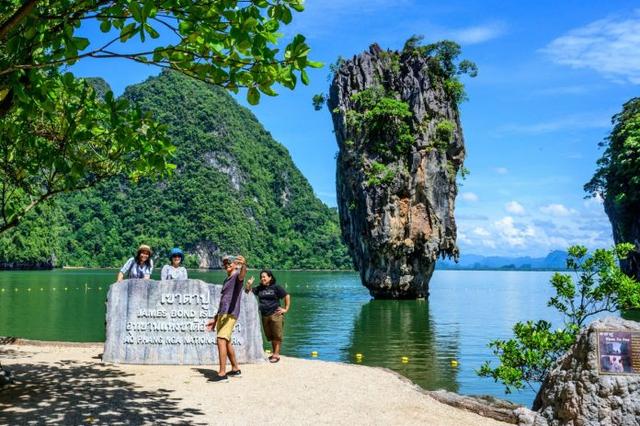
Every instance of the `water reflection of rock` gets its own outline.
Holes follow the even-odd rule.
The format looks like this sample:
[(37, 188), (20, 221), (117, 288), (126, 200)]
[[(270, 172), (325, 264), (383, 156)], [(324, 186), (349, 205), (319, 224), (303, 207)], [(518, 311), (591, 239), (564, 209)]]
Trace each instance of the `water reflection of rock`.
[[(412, 301), (404, 300), (374, 300), (364, 304), (354, 322), (351, 343), (345, 350), (345, 355), (350, 362), (357, 362), (355, 354), (363, 354), (362, 364), (389, 368), (407, 377), (424, 388), (429, 390), (444, 389), (454, 392), (458, 391), (457, 370), (451, 366), (451, 360), (457, 359), (459, 348), (459, 337), (457, 333), (447, 336), (437, 335), (434, 322), (429, 313), (428, 301), (422, 300)], [(409, 357), (409, 363), (402, 363), (402, 357)]]

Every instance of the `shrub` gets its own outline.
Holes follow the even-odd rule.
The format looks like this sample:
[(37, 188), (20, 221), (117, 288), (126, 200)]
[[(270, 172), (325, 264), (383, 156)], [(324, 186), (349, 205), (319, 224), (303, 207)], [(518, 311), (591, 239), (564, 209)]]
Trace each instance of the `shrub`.
[(448, 145), (452, 142), (454, 134), (455, 125), (452, 121), (448, 120), (442, 120), (436, 125), (435, 134), (435, 146), (441, 151), (447, 150)]

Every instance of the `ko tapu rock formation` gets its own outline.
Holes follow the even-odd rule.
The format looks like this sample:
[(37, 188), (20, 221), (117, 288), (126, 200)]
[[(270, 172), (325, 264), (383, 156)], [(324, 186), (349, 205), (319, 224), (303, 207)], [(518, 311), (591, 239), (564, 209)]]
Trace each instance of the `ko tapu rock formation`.
[(337, 64), (328, 99), (339, 149), (337, 157), (337, 200), (343, 237), (364, 284), (375, 298), (423, 298), (428, 296), (428, 286), (438, 256), (458, 256), (454, 208), (457, 191), (456, 177), (465, 157), (465, 147), (457, 104), (462, 96), (460, 81), (443, 71), (437, 59), (422, 51), (406, 48), (402, 52), (384, 51), (375, 43), (366, 52)]

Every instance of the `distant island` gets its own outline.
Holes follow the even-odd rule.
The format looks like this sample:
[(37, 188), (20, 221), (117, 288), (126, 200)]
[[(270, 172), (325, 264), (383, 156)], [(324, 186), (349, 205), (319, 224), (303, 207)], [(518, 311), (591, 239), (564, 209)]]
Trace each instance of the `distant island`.
[(538, 258), (528, 257), (530, 256), (518, 257), (486, 256), (471, 254), (462, 254), (458, 263), (450, 259), (438, 260), (436, 264), (436, 269), (445, 270), (566, 270), (566, 265), (567, 251), (555, 250), (544, 257)]

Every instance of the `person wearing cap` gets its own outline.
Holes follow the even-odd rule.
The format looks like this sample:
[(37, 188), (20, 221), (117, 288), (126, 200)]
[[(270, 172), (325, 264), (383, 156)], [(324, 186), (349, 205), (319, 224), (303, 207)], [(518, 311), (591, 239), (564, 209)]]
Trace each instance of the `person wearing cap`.
[[(227, 380), (228, 376), (237, 377), (241, 375), (231, 340), (232, 332), (240, 313), (240, 304), (244, 286), (243, 284), (247, 269), (245, 258), (242, 256), (225, 256), (222, 261), (223, 267), (226, 271), (227, 275), (222, 287), (220, 302), (217, 314), (210, 320), (206, 324), (206, 330), (213, 331), (214, 327), (217, 333), (217, 345), (219, 357), (219, 370), (217, 375), (210, 380), (215, 381)], [(226, 368), (227, 356), (231, 364), (231, 371), (226, 372)]]
[(139, 246), (135, 257), (128, 258), (128, 260), (118, 273), (117, 280), (119, 282), (126, 278), (129, 279), (149, 279), (152, 273), (153, 267), (153, 262), (151, 258), (152, 252), (150, 246), (144, 244)]
[(161, 280), (184, 280), (188, 279), (186, 267), (180, 266), (184, 259), (184, 254), (180, 248), (175, 247), (171, 249), (168, 257), (171, 263), (170, 265), (164, 265), (161, 271)]

